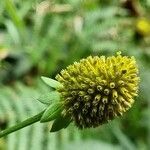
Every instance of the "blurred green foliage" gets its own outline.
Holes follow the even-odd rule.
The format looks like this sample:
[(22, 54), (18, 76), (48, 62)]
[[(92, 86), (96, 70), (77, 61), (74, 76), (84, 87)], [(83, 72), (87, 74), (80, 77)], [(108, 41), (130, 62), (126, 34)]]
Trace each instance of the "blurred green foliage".
[(44, 125), (39, 123), (12, 134), (5, 138), (0, 140), (0, 150), (46, 150), (50, 149), (55, 150), (72, 150), (76, 149), (91, 150), (96, 150), (100, 149), (105, 150), (150, 150), (150, 101), (149, 97), (150, 77), (150, 33), (146, 36), (137, 30), (136, 25), (138, 19), (145, 18), (148, 22), (150, 18), (150, 0), (116, 0), (112, 1), (106, 0), (49, 0), (45, 1), (39, 0), (1, 0), (0, 3), (0, 128), (3, 129), (39, 112), (43, 107), (36, 99), (43, 94), (51, 91), (47, 86), (43, 85), (39, 79), (41, 75), (47, 76), (54, 78), (57, 73), (71, 63), (89, 55), (111, 55), (120, 49), (126, 55), (134, 55), (139, 65), (141, 80), (139, 94), (133, 107), (121, 118), (115, 120), (106, 125), (100, 126), (99, 128), (80, 131), (72, 126), (57, 133), (49, 133), (49, 124)]

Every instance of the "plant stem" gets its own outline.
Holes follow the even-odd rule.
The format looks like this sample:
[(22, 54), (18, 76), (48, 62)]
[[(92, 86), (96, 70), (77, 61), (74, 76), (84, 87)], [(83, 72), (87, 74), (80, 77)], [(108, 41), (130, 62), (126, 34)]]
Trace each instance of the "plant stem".
[(41, 118), (44, 112), (43, 110), (42, 112), (41, 112), (38, 114), (32, 117), (27, 119), (22, 122), (18, 123), (18, 124), (11, 127), (0, 132), (0, 138), (14, 132), (23, 128), (39, 121), (40, 121)]

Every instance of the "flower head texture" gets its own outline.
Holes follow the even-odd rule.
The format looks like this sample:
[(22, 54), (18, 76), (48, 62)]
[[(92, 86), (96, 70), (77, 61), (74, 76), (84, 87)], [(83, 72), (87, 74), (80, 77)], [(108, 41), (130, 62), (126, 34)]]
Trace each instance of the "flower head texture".
[(116, 56), (112, 56), (108, 57), (102, 56), (101, 57), (95, 56), (94, 57), (90, 56), (77, 62), (72, 65), (68, 66), (66, 69), (61, 71), (56, 77), (56, 78), (64, 87), (56, 90), (61, 93), (62, 99), (64, 106), (63, 115), (70, 115), (73, 122), (74, 121), (77, 127), (81, 129), (84, 128), (96, 127), (102, 124), (106, 123), (110, 120), (113, 120), (115, 117), (120, 116), (130, 108), (134, 102), (134, 97), (137, 96), (139, 79), (138, 74), (138, 70), (136, 62), (134, 57), (122, 56), (119, 51)]

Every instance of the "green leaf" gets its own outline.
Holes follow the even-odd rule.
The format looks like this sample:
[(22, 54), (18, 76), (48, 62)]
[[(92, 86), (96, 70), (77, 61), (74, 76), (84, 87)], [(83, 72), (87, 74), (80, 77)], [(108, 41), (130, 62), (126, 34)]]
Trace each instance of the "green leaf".
[(44, 104), (48, 104), (49, 105), (53, 103), (54, 102), (58, 102), (60, 99), (60, 93), (56, 91), (53, 91), (45, 95), (40, 96), (37, 100)]
[(70, 117), (67, 117), (59, 116), (54, 122), (50, 131), (51, 132), (55, 132), (67, 127), (70, 123), (71, 121)]
[(57, 81), (53, 79), (45, 77), (42, 76), (41, 79), (49, 86), (56, 89), (58, 88), (62, 88), (64, 86), (61, 84)]
[(61, 114), (62, 108), (62, 103), (58, 102), (54, 103), (52, 103), (45, 111), (42, 117), (41, 118), (40, 122), (46, 122), (51, 121), (55, 119)]

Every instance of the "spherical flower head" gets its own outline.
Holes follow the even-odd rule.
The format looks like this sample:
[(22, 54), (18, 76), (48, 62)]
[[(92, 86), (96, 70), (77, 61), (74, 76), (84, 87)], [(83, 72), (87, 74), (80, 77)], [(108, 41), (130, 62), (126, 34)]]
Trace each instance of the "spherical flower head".
[(136, 62), (134, 57), (122, 56), (119, 51), (116, 56), (107, 57), (103, 56), (99, 57), (94, 55), (94, 57), (90, 56), (85, 59), (80, 60), (80, 62), (76, 62), (72, 65), (68, 66), (66, 69), (61, 71), (55, 78), (63, 85), (63, 88), (57, 89), (61, 94), (64, 106), (63, 115), (70, 115), (72, 120), (80, 129), (85, 128), (96, 127), (102, 124), (106, 123), (110, 120), (114, 119), (116, 116), (120, 116), (129, 109), (132, 105), (134, 101), (134, 96), (137, 96), (139, 79), (138, 74), (138, 70)]

